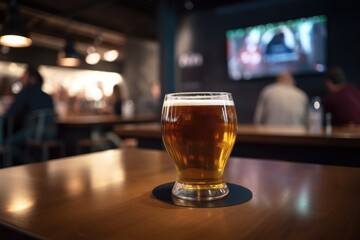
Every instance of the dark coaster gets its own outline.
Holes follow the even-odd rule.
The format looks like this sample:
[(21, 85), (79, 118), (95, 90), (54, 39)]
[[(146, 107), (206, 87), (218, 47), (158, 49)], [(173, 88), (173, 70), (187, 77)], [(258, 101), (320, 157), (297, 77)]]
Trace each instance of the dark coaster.
[(180, 199), (173, 196), (171, 192), (175, 182), (171, 182), (160, 185), (153, 189), (152, 193), (155, 198), (159, 200), (168, 204), (184, 207), (205, 208), (214, 208), (231, 206), (235, 205), (240, 204), (249, 200), (252, 198), (252, 192), (248, 189), (242, 186), (231, 183), (227, 183), (229, 190), (229, 194), (225, 198), (217, 200), (211, 201), (202, 201), (204, 202), (196, 201), (192, 201)]

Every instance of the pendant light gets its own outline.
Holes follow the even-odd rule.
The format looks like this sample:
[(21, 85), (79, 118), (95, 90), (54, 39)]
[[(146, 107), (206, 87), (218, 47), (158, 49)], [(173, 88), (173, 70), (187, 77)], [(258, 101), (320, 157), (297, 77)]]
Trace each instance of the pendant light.
[(64, 50), (59, 53), (58, 64), (61, 66), (74, 67), (79, 65), (80, 63), (80, 59), (79, 55), (76, 51), (74, 47), (74, 41), (72, 33), (69, 30), (66, 35), (66, 41)]
[(86, 63), (91, 65), (95, 65), (96, 64), (100, 61), (101, 57), (100, 53), (98, 52), (97, 51), (95, 47), (93, 46), (89, 46), (87, 49), (87, 55), (85, 59)]
[(119, 54), (119, 52), (117, 50), (113, 49), (112, 50), (106, 51), (103, 56), (105, 60), (105, 61), (110, 62), (114, 62), (117, 58), (118, 60)]
[(8, 5), (8, 8), (6, 14), (5, 22), (2, 29), (0, 33), (0, 44), (4, 46), (21, 48), (19, 47), (27, 47), (31, 45), (32, 41), (29, 37), (29, 33), (21, 21), (19, 12), (16, 0), (11, 0)]

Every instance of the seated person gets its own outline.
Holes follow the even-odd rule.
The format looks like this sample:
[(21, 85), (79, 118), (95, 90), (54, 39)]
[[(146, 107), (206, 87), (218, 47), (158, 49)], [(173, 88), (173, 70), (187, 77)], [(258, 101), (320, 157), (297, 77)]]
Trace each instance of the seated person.
[(332, 125), (339, 125), (360, 124), (360, 91), (352, 85), (347, 84), (346, 77), (342, 69), (338, 67), (329, 70), (325, 77), (326, 77), (325, 83), (329, 93), (322, 100), (325, 112), (326, 113), (332, 113)]
[[(94, 151), (110, 149), (116, 147), (135, 147), (137, 143), (133, 140), (130, 141), (121, 139), (117, 134), (112, 131), (112, 126), (99, 126), (93, 130), (91, 134), (91, 138), (95, 144), (100, 143), (94, 147)], [(122, 106), (125, 101), (123, 94), (123, 87), (119, 84), (113, 85), (113, 92), (109, 100), (105, 110), (105, 113), (113, 114), (118, 116), (122, 116), (124, 111)], [(104, 140), (108, 141), (103, 144)]]
[(0, 114), (1, 116), (4, 115), (4, 114), (13, 101), (14, 97), (12, 92), (11, 89), (11, 80), (7, 77), (2, 77), (4, 78), (0, 79)]
[(123, 92), (121, 85), (117, 84), (113, 86), (113, 92), (109, 100), (109, 104), (111, 108), (109, 111), (110, 113), (115, 114), (121, 116), (122, 114), (122, 105), (124, 101), (123, 95), (122, 90)]
[[(37, 69), (31, 66), (28, 66), (23, 75), (21, 79), (22, 86), (22, 90), (16, 95), (13, 102), (7, 110), (4, 116), (10, 118), (14, 120), (15, 124), (19, 126), (17, 130), (7, 141), (11, 148), (13, 156), (18, 162), (23, 163), (28, 161), (24, 161), (23, 145), (28, 137), (29, 132), (26, 128), (26, 123), (25, 119), (29, 116), (36, 111), (46, 109), (54, 109), (53, 101), (51, 96), (44, 92), (42, 90), (43, 79)], [(55, 135), (55, 133), (49, 133), (50, 134)]]
[(276, 77), (276, 82), (266, 86), (261, 92), (257, 104), (255, 112), (255, 118), (254, 120), (255, 124), (274, 125), (286, 125), (305, 126), (306, 122), (306, 117), (308, 98), (306, 94), (300, 89), (295, 86), (295, 80), (289, 72), (284, 72)]
[(161, 104), (160, 106), (161, 89), (160, 84), (155, 81), (151, 83), (151, 87), (149, 91), (141, 95), (138, 102), (137, 113), (138, 115), (145, 116), (155, 116), (156, 118), (160, 116), (161, 114)]

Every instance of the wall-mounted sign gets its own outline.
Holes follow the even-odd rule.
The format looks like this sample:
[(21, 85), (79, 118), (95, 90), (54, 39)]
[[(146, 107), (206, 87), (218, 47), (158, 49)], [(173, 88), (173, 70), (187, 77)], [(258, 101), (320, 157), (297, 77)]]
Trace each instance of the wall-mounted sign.
[(197, 67), (202, 66), (203, 64), (203, 58), (202, 54), (198, 53), (183, 53), (182, 55), (181, 53), (178, 59), (178, 64), (180, 68)]

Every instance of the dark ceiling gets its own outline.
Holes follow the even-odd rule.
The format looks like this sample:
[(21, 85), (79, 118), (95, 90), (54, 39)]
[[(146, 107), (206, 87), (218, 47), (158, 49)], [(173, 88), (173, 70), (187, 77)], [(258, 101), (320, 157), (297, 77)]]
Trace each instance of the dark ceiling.
[(129, 0), (125, 1), (113, 0), (63, 0), (59, 1), (37, 0), (20, 0), (19, 5), (44, 12), (67, 19), (84, 23), (87, 23), (102, 28), (115, 31), (130, 36), (154, 39), (156, 36), (156, 7), (154, 1), (142, 0)]
[[(158, 24), (157, 26), (158, 5), (161, 1), (165, 1), (172, 6), (177, 15), (180, 16), (194, 12), (240, 2), (251, 1), (249, 0), (63, 0), (59, 1), (51, 0), (18, 0), (21, 17), (31, 34), (35, 34), (57, 38), (63, 38), (65, 33), (69, 28), (74, 34), (76, 39), (82, 42), (92, 42), (98, 35), (108, 31), (110, 32), (109, 38), (105, 37), (102, 38), (103, 43), (110, 45), (122, 44), (127, 38), (132, 37), (154, 40), (157, 40)], [(0, 16), (4, 19), (7, 4), (9, 0), (0, 0)]]
[[(163, 0), (63, 0), (59, 1), (47, 0), (18, 0), (20, 7), (38, 10), (49, 14), (86, 23), (128, 35), (145, 38), (155, 39), (157, 30), (156, 26), (157, 12), (157, 4)], [(243, 2), (246, 0), (169, 0), (173, 2), (176, 12), (180, 15), (192, 12), (238, 2)], [(37, 28), (42, 28), (41, 23), (38, 23)], [(0, 9), (2, 15), (4, 15), (4, 9)], [(9, 0), (1, 0), (5, 4)]]

